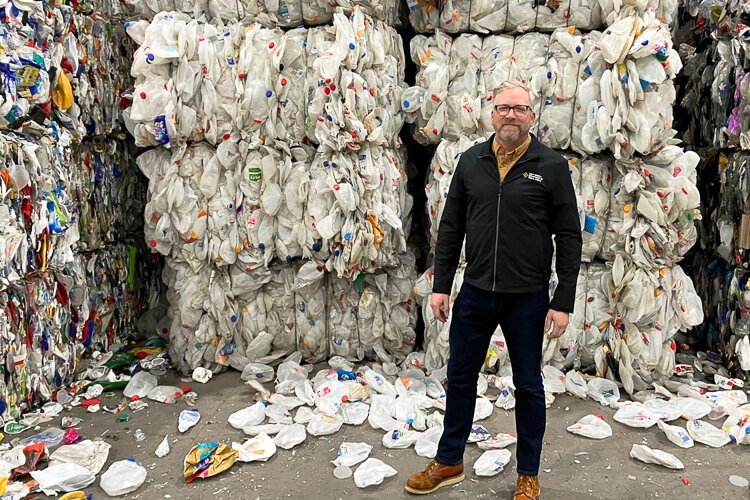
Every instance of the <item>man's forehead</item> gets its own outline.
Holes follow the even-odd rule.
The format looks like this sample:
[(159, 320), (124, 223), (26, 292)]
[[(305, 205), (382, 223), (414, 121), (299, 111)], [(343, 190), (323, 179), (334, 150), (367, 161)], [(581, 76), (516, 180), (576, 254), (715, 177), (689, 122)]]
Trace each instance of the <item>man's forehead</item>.
[(530, 99), (527, 91), (521, 88), (510, 88), (503, 91), (496, 96), (494, 100), (495, 104), (511, 104), (530, 105)]

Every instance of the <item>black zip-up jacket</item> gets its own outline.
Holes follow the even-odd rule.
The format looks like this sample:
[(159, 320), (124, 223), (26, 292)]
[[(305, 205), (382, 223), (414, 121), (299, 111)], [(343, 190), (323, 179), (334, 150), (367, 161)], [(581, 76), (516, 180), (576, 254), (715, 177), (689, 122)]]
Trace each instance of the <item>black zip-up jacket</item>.
[(466, 262), (465, 281), (483, 290), (499, 292), (521, 293), (539, 291), (549, 288), (554, 234), (557, 254), (556, 267), (559, 283), (550, 305), (551, 309), (570, 313), (574, 310), (576, 283), (580, 267), (582, 240), (575, 194), (567, 162), (561, 155), (543, 145), (533, 136), (528, 150), (506, 174), (504, 181), (500, 181), (496, 157), (492, 149), (493, 136), (488, 141), (475, 145), (462, 154), (454, 173), (439, 228), (435, 258), (433, 292), (449, 294), (459, 261), (463, 241), (466, 236)]

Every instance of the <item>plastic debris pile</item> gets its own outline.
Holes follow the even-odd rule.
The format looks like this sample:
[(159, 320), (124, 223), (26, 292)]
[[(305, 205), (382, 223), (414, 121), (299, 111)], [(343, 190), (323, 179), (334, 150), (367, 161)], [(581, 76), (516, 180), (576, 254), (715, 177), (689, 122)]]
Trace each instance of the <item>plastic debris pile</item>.
[(676, 32), (681, 56), (685, 62), (684, 89), (680, 96), (680, 104), (686, 114), (686, 143), (699, 147), (735, 148), (750, 149), (750, 142), (747, 104), (748, 96), (748, 84), (746, 80), (747, 40), (750, 28), (746, 25), (743, 16), (748, 9), (745, 1), (718, 2), (707, 0), (691, 0), (680, 8), (680, 24)]
[[(552, 33), (494, 34), (484, 37), (466, 32), (454, 38), (438, 29), (432, 35), (414, 37), (410, 52), (419, 69), (415, 85), (403, 93), (402, 106), (419, 142), (438, 144), (426, 190), (433, 246), (453, 173), (464, 150), (492, 135), (491, 114), (494, 92), (504, 81), (516, 80), (529, 86), (538, 123), (533, 131), (544, 144), (559, 150), (566, 156), (576, 191), (583, 238), (583, 263), (577, 286), (577, 304), (568, 329), (560, 339), (544, 342), (544, 363), (560, 369), (581, 369), (621, 383), (629, 394), (675, 376), (676, 333), (688, 331), (703, 321), (701, 302), (691, 281), (678, 264), (699, 238), (694, 222), (701, 218), (696, 168), (700, 158), (676, 145), (672, 108), (675, 98), (674, 78), (682, 66), (669, 29), (652, 4), (640, 12), (631, 5), (603, 16), (607, 26), (600, 31), (580, 32), (572, 25), (550, 26)], [(425, 320), (425, 365), (431, 370), (444, 366), (449, 355), (448, 333), (451, 325), (437, 323), (430, 308), (432, 269), (423, 274), (416, 286)], [(510, 362), (500, 327), (491, 341), (485, 369), (494, 373)], [(453, 299), (460, 289), (465, 265), (461, 264), (454, 281)], [(553, 273), (549, 289), (552, 294), (557, 281)]]
[(216, 372), (230, 366), (242, 371), (249, 362), (273, 362), (300, 349), (308, 360), (320, 360), (334, 352), (352, 359), (402, 360), (414, 347), (416, 312), (411, 295), (415, 260), (407, 248), (412, 206), (399, 134), (404, 120), (399, 106), (406, 68), (401, 38), (391, 26), (366, 14), (390, 6), (391, 2), (347, 2), (329, 16), (316, 18), (333, 25), (285, 30), (260, 24), (270, 18), (252, 11), (262, 4), (254, 2), (248, 13), (256, 22), (240, 25), (220, 12), (234, 9), (217, 2), (210, 24), (179, 12), (159, 12), (153, 19), (127, 22), (127, 32), (139, 46), (130, 71), (135, 78), (132, 107), (125, 111), (125, 122), (139, 146), (158, 146), (139, 156), (138, 165), (150, 180), (145, 216), (145, 238), (152, 250), (166, 257), (172, 357), (184, 373), (202, 367)]
[(138, 215), (145, 204), (143, 183), (130, 156), (133, 150), (123, 138), (120, 116), (123, 86), (129, 83), (121, 78), (128, 68), (131, 50), (120, 25), (124, 10), (119, 2), (88, 2), (75, 8), (70, 5), (25, 2), (5, 5), (1, 46), (3, 94), (0, 98), (0, 144), (5, 162), (0, 170), (1, 203), (0, 218), (0, 301), (3, 311), (0, 328), (5, 340), (1, 356), (8, 368), (0, 387), (0, 414), (6, 419), (50, 400), (53, 394), (75, 380), (83, 350), (90, 348), (104, 350), (119, 343), (135, 331), (138, 319), (158, 298), (161, 287), (154, 275), (155, 263), (138, 236), (144, 224)]
[(437, 143), (443, 139), (456, 140), (462, 135), (488, 135), (492, 133), (491, 116), (494, 91), (505, 81), (516, 80), (527, 85), (532, 93), (532, 107), (538, 118), (535, 132), (543, 143), (555, 149), (570, 149), (582, 155), (611, 151), (618, 160), (655, 153), (673, 140), (672, 107), (675, 97), (673, 80), (681, 67), (680, 59), (673, 47), (669, 29), (651, 12), (619, 20), (604, 31), (583, 34), (574, 28), (559, 28), (551, 34), (529, 33), (520, 36), (494, 35), (482, 39), (477, 35), (464, 34), (455, 39), (440, 31), (429, 37), (417, 36), (412, 40), (411, 57), (419, 67), (416, 84), (405, 92), (401, 105), (409, 122), (414, 123), (415, 138), (422, 143)]
[[(681, 52), (686, 59), (687, 72), (680, 97), (681, 111), (690, 125), (684, 139), (705, 158), (700, 168), (699, 184), (705, 216), (700, 227), (700, 249), (691, 256), (690, 267), (700, 289), (707, 318), (696, 337), (684, 340), (707, 353), (697, 360), (688, 357), (682, 362), (699, 366), (706, 358), (723, 364), (734, 377), (750, 370), (750, 338), (746, 312), (749, 304), (748, 265), (750, 258), (750, 206), (747, 165), (747, 151), (750, 147), (747, 137), (747, 85), (746, 72), (748, 28), (743, 17), (748, 8), (746, 2), (694, 2), (686, 3), (681, 9), (681, 24), (677, 32)], [(702, 72), (707, 78), (698, 78)]]
[(348, 14), (356, 7), (375, 19), (384, 21), (394, 27), (400, 26), (400, 2), (396, 0), (239, 0), (209, 0), (198, 3), (182, 0), (128, 0), (129, 4), (134, 6), (136, 12), (142, 17), (151, 18), (163, 11), (174, 11), (196, 16), (201, 15), (213, 20), (228, 23), (234, 23), (248, 19), (266, 25), (283, 28), (295, 28), (301, 26), (316, 26), (330, 24), (338, 11)]
[(677, 7), (677, 0), (649, 0), (645, 2), (628, 1), (619, 3), (606, 0), (570, 0), (566, 2), (548, 1), (543, 3), (526, 0), (513, 2), (506, 0), (407, 0), (410, 21), (417, 33), (430, 33), (437, 30), (442, 30), (449, 33), (462, 33), (469, 32), (485, 34), (538, 31), (552, 31), (556, 28), (574, 26), (582, 29), (591, 30), (610, 25), (617, 19), (648, 9), (653, 9), (666, 24), (670, 24)]

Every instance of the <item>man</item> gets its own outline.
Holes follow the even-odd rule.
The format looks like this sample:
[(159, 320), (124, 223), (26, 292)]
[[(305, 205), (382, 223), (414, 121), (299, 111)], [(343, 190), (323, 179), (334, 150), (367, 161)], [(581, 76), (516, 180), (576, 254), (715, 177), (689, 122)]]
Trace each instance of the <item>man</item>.
[[(449, 295), (465, 237), (467, 266), (463, 285), (454, 305), (450, 336), (450, 353), (444, 430), (435, 460), (423, 471), (415, 473), (407, 480), (406, 490), (415, 494), (426, 494), (463, 480), (463, 453), (473, 422), (478, 374), (483, 364), (491, 337), (499, 323), (504, 333), (509, 352), (516, 390), (517, 468), (516, 500), (536, 500), (539, 496), (538, 472), (546, 421), (545, 397), (541, 373), (542, 337), (557, 338), (564, 333), (574, 306), (577, 275), (579, 271), (582, 240), (575, 195), (567, 162), (561, 155), (544, 146), (529, 133), (535, 118), (528, 89), (521, 84), (508, 82), (495, 92), (492, 122), (496, 133), (488, 141), (474, 146), (462, 154), (454, 174), (439, 229), (435, 256), (432, 310), (438, 320), (445, 323), (450, 311)], [(548, 295), (554, 235), (557, 254), (556, 267), (559, 283), (551, 304)]]

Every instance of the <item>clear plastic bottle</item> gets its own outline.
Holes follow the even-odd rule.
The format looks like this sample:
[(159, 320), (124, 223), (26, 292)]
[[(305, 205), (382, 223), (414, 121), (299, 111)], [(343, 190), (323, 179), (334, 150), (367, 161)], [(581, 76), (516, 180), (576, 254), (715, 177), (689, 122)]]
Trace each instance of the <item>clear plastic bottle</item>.
[(145, 435), (141, 429), (136, 429), (133, 436), (134, 436), (135, 441), (140, 442), (144, 441), (145, 439)]

